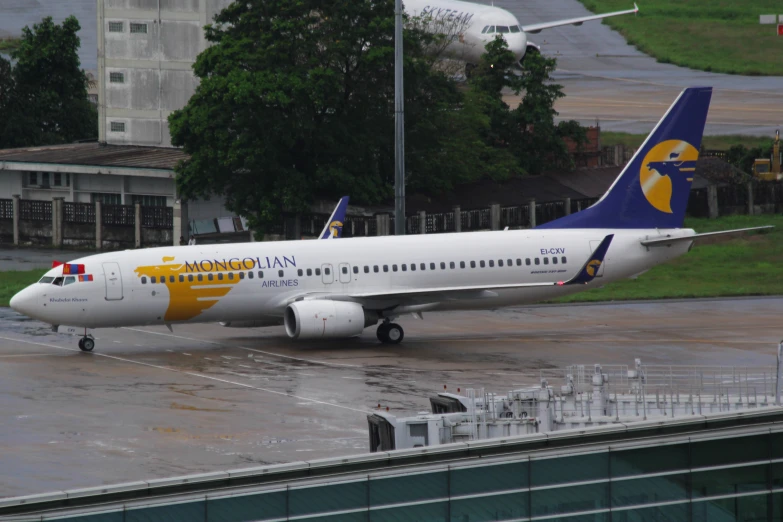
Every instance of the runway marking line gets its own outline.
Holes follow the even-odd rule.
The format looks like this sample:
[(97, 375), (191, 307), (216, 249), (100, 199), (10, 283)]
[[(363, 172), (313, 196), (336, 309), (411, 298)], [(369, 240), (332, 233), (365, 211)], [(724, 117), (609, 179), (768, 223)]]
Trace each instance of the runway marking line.
[[(101, 353), (91, 353), (90, 355), (148, 367), (214, 381), (286, 397), (304, 401), (308, 401), (313, 403), (366, 414), (372, 411), (368, 409), (359, 409), (306, 397), (255, 386), (194, 372), (180, 370), (168, 367), (124, 358)], [(63, 347), (46, 343), (36, 342), (0, 336), (0, 339), (51, 348), (70, 352), (81, 353), (79, 349)]]

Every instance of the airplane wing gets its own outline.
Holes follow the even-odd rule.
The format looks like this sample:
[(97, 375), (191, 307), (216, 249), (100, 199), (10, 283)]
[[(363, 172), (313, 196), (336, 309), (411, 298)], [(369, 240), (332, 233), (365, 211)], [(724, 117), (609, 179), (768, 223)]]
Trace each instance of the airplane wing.
[(767, 230), (775, 227), (770, 225), (769, 226), (755, 227), (714, 232), (691, 235), (692, 236), (666, 237), (641, 240), (640, 242), (643, 246), (650, 247), (668, 246), (677, 242), (692, 241), (704, 238), (721, 236), (726, 235), (736, 235), (751, 231)]
[(344, 196), (339, 201), (333, 212), (319, 236), (319, 239), (335, 239), (341, 237), (347, 209), (349, 198), (348, 196)]
[(610, 17), (628, 14), (634, 14), (638, 12), (638, 7), (634, 3), (634, 9), (589, 16), (585, 17), (562, 20), (529, 25), (525, 26), (521, 26), (522, 31), (529, 34), (535, 34), (540, 32), (543, 30), (566, 25), (573, 25), (577, 26), (581, 25), (585, 22), (594, 20), (598, 20)]
[(476, 285), (404, 289), (385, 291), (355, 293), (344, 296), (352, 300), (375, 299), (393, 299), (411, 297), (435, 297), (439, 299), (464, 298), (475, 298), (492, 297), (496, 295), (491, 290), (516, 289), (587, 284), (594, 279), (613, 239), (614, 235), (610, 234), (605, 237), (576, 275), (567, 281), (489, 285)]

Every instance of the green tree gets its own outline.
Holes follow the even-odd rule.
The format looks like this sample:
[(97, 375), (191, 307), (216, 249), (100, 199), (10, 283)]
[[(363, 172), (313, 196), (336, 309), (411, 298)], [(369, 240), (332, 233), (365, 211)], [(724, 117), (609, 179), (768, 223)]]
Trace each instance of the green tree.
[(9, 91), (3, 113), (9, 115), (5, 119), (0, 137), (0, 147), (13, 147), (65, 143), (97, 137), (97, 111), (87, 98), (87, 78), (80, 66), (77, 52), (81, 42), (77, 35), (80, 26), (76, 17), (70, 16), (60, 25), (54, 24), (50, 16), (32, 28), (24, 27), (19, 47), (11, 55), (15, 62), (8, 82), (8, 68), (0, 62), (0, 91)]

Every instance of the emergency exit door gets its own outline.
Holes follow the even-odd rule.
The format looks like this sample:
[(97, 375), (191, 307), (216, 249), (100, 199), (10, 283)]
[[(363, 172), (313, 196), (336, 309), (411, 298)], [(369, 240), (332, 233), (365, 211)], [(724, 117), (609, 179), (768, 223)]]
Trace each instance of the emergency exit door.
[(123, 300), (123, 290), (121, 273), (119, 264), (115, 262), (103, 263), (106, 288), (106, 300)]

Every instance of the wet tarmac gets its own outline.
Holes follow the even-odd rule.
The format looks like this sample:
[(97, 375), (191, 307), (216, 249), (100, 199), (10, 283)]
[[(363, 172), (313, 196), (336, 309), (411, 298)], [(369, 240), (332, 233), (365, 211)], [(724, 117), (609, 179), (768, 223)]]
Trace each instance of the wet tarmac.
[(98, 330), (96, 352), (80, 353), (74, 337), (52, 333), (47, 326), (0, 308), (0, 401), (4, 418), (0, 426), (0, 497), (158, 477), (367, 452), (366, 414), (379, 405), (401, 416), (428, 409), (428, 396), (444, 388), (483, 387), (498, 392), (538, 382), (539, 371), (576, 363), (631, 364), (639, 356), (646, 364), (775, 365), (775, 348), (783, 335), (779, 320), (783, 297), (588, 305), (526, 307), (499, 311), (425, 314), (424, 320), (401, 318), (407, 339), (399, 346), (378, 345), (372, 328), (355, 340), (313, 343), (289, 341), (282, 328), (233, 329), (211, 324), (175, 326), (173, 335), (163, 326)]

